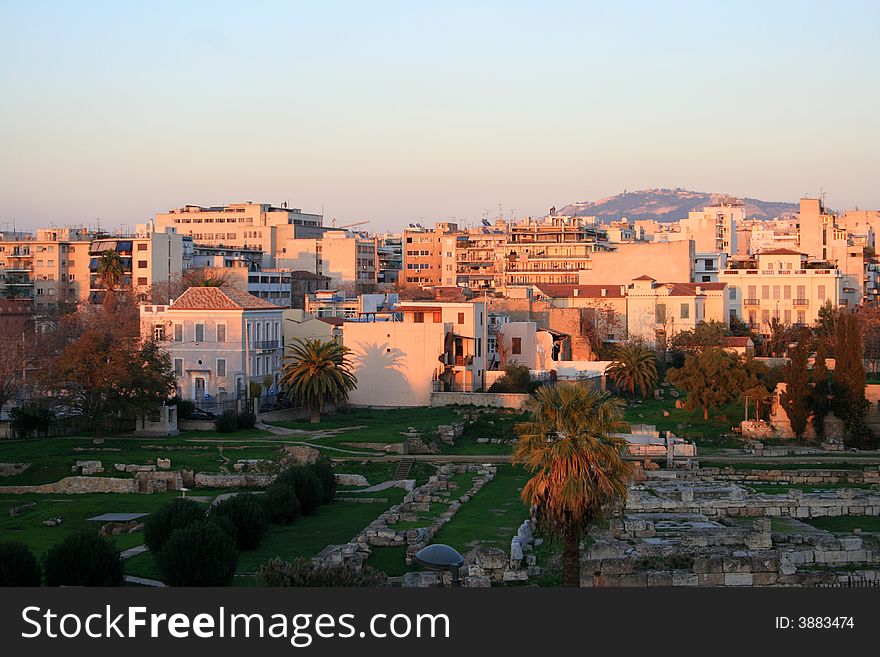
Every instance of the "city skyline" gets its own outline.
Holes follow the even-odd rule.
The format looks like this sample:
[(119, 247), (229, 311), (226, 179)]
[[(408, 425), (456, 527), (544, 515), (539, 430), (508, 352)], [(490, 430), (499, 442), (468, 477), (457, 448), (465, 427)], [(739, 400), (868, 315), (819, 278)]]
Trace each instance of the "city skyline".
[(753, 3), (717, 8), (682, 2), (660, 9), (647, 4), (495, 4), (414, 7), (386, 2), (382, 11), (348, 2), (312, 7), (266, 3), (245, 8), (231, 4), (150, 5), (149, 9), (101, 3), (55, 4), (49, 13), (18, 2), (0, 6), (0, 21), (13, 28), (1, 46), (0, 82), (6, 90), (0, 104), (0, 221), (3, 229), (32, 230), (41, 225), (132, 225), (186, 203), (284, 202), (344, 223), (369, 220), (370, 231), (397, 230), (414, 221), (479, 221), (485, 209), (523, 216), (544, 214), (550, 206), (602, 198), (626, 189), (675, 187), (790, 202), (825, 189), (829, 206), (839, 209), (880, 206), (871, 178), (877, 164), (876, 85), (880, 48), (870, 31), (880, 13), (876, 3), (852, 2), (829, 15), (819, 3), (782, 3), (766, 7)]

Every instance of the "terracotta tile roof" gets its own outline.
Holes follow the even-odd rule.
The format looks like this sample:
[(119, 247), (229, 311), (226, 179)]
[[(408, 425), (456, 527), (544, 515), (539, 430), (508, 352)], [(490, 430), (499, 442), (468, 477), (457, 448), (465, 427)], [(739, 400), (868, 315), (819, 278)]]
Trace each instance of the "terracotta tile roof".
[(774, 249), (761, 251), (759, 255), (807, 255), (802, 252), (790, 249), (783, 248)]
[(696, 288), (700, 288), (702, 292), (709, 291), (719, 291), (725, 289), (727, 283), (719, 283), (703, 282), (701, 283), (668, 283), (658, 284), (658, 288), (662, 286), (669, 288), (669, 296), (695, 296), (697, 293)]
[(657, 280), (647, 275), (643, 275), (633, 279), (631, 280), (646, 281), (653, 281)]
[(330, 277), (302, 270), (294, 270), (290, 272), (292, 280), (325, 280), (329, 281)]
[(747, 347), (753, 341), (747, 336), (730, 336), (723, 338), (722, 342), (723, 346), (728, 347)]
[(234, 287), (223, 286), (221, 287), (190, 287), (169, 306), (169, 310), (273, 310), (282, 308)]

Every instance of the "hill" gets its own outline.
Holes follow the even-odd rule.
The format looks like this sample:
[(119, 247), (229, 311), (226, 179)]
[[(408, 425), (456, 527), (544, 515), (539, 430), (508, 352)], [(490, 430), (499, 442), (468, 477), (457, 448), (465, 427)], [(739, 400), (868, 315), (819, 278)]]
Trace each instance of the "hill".
[(751, 218), (768, 219), (798, 212), (798, 203), (767, 201), (750, 198), (737, 199), (725, 194), (690, 191), (681, 189), (649, 189), (651, 190), (625, 191), (621, 194), (593, 201), (572, 203), (558, 210), (558, 214), (573, 216), (595, 216), (603, 222), (624, 218), (631, 220), (644, 219), (654, 219), (660, 222), (670, 222), (685, 218), (691, 211), (715, 204), (723, 200), (736, 199), (743, 203), (746, 217)]

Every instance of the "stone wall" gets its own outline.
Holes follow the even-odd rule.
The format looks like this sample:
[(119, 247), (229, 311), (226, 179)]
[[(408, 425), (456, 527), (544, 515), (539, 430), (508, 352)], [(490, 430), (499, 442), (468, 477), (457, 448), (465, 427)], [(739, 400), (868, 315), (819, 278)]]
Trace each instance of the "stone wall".
[(509, 393), (432, 392), (431, 397), (431, 407), (455, 405), (468, 405), (519, 410), (523, 407), (529, 398), (529, 394)]
[(251, 473), (231, 474), (197, 473), (194, 478), (194, 484), (196, 488), (264, 488), (269, 486), (274, 480), (276, 475), (266, 474), (255, 474)]
[(660, 471), (646, 473), (647, 479), (668, 479), (714, 481), (725, 481), (739, 483), (759, 483), (804, 484), (810, 485), (843, 483), (862, 484), (880, 484), (880, 469), (875, 465), (861, 470), (829, 469), (801, 469), (797, 470), (781, 469), (737, 469), (728, 467), (722, 468), (698, 468), (690, 470)]
[(0, 493), (13, 494), (76, 494), (99, 493), (138, 493), (138, 487), (135, 479), (128, 479), (105, 477), (71, 476), (49, 484), (25, 486), (0, 486)]

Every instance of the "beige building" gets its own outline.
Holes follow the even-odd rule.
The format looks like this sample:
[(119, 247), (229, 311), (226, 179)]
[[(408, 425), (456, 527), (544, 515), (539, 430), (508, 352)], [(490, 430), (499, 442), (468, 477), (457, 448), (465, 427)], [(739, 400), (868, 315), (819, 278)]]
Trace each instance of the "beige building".
[(578, 272), (578, 277), (575, 282), (581, 285), (609, 285), (627, 283), (638, 276), (646, 274), (658, 280), (693, 281), (696, 258), (694, 240), (682, 240), (669, 242), (621, 244), (614, 245), (614, 251), (592, 253), (585, 269)]
[(400, 283), (405, 286), (455, 286), (457, 282), (456, 248), (459, 230), (456, 223), (438, 222), (433, 229), (427, 229), (417, 225), (410, 225), (403, 233), (402, 243), (403, 257), (403, 268), (400, 278)]
[(143, 337), (151, 336), (168, 347), (177, 378), (177, 395), (201, 405), (244, 398), (245, 381), (263, 384), (263, 395), (268, 393), (265, 383), (275, 384), (282, 357), (282, 308), (233, 287), (193, 287), (188, 289), (170, 305), (141, 305), (141, 333)]
[(283, 314), (282, 332), (285, 354), (289, 353), (291, 345), (307, 339), (315, 339), (325, 342), (332, 341), (341, 341), (341, 333), (340, 322), (330, 322), (322, 318), (318, 318), (312, 314), (299, 309), (284, 309)]
[(487, 332), (486, 309), (484, 303), (458, 303), (414, 302), (400, 304), (401, 321), (347, 322), (342, 323), (342, 343), (351, 350), (354, 373), (358, 380), (357, 388), (350, 395), (350, 402), (355, 405), (378, 406), (428, 406), (432, 391), (472, 392), (485, 388), (485, 352)]
[(364, 237), (340, 231), (327, 231), (322, 238), (286, 238), (279, 241), (279, 251), (274, 255), (277, 267), (311, 272), (328, 277), (332, 286), (353, 285), (359, 290), (373, 289), (377, 285), (379, 272), (377, 238), (373, 237)]
[(693, 329), (701, 322), (714, 321), (729, 325), (730, 311), (728, 290), (726, 283), (659, 283), (647, 275), (633, 279), (627, 289), (627, 327), (628, 337), (641, 339), (649, 344), (662, 346), (677, 333)]
[(806, 254), (788, 249), (778, 249), (763, 252), (752, 259), (735, 263), (721, 273), (718, 280), (728, 283), (731, 311), (755, 329), (765, 334), (769, 333), (771, 319), (775, 317), (785, 325), (799, 324), (808, 325), (815, 322), (822, 305), (829, 301), (834, 307), (840, 306), (842, 283), (841, 271), (823, 262), (809, 262)]

